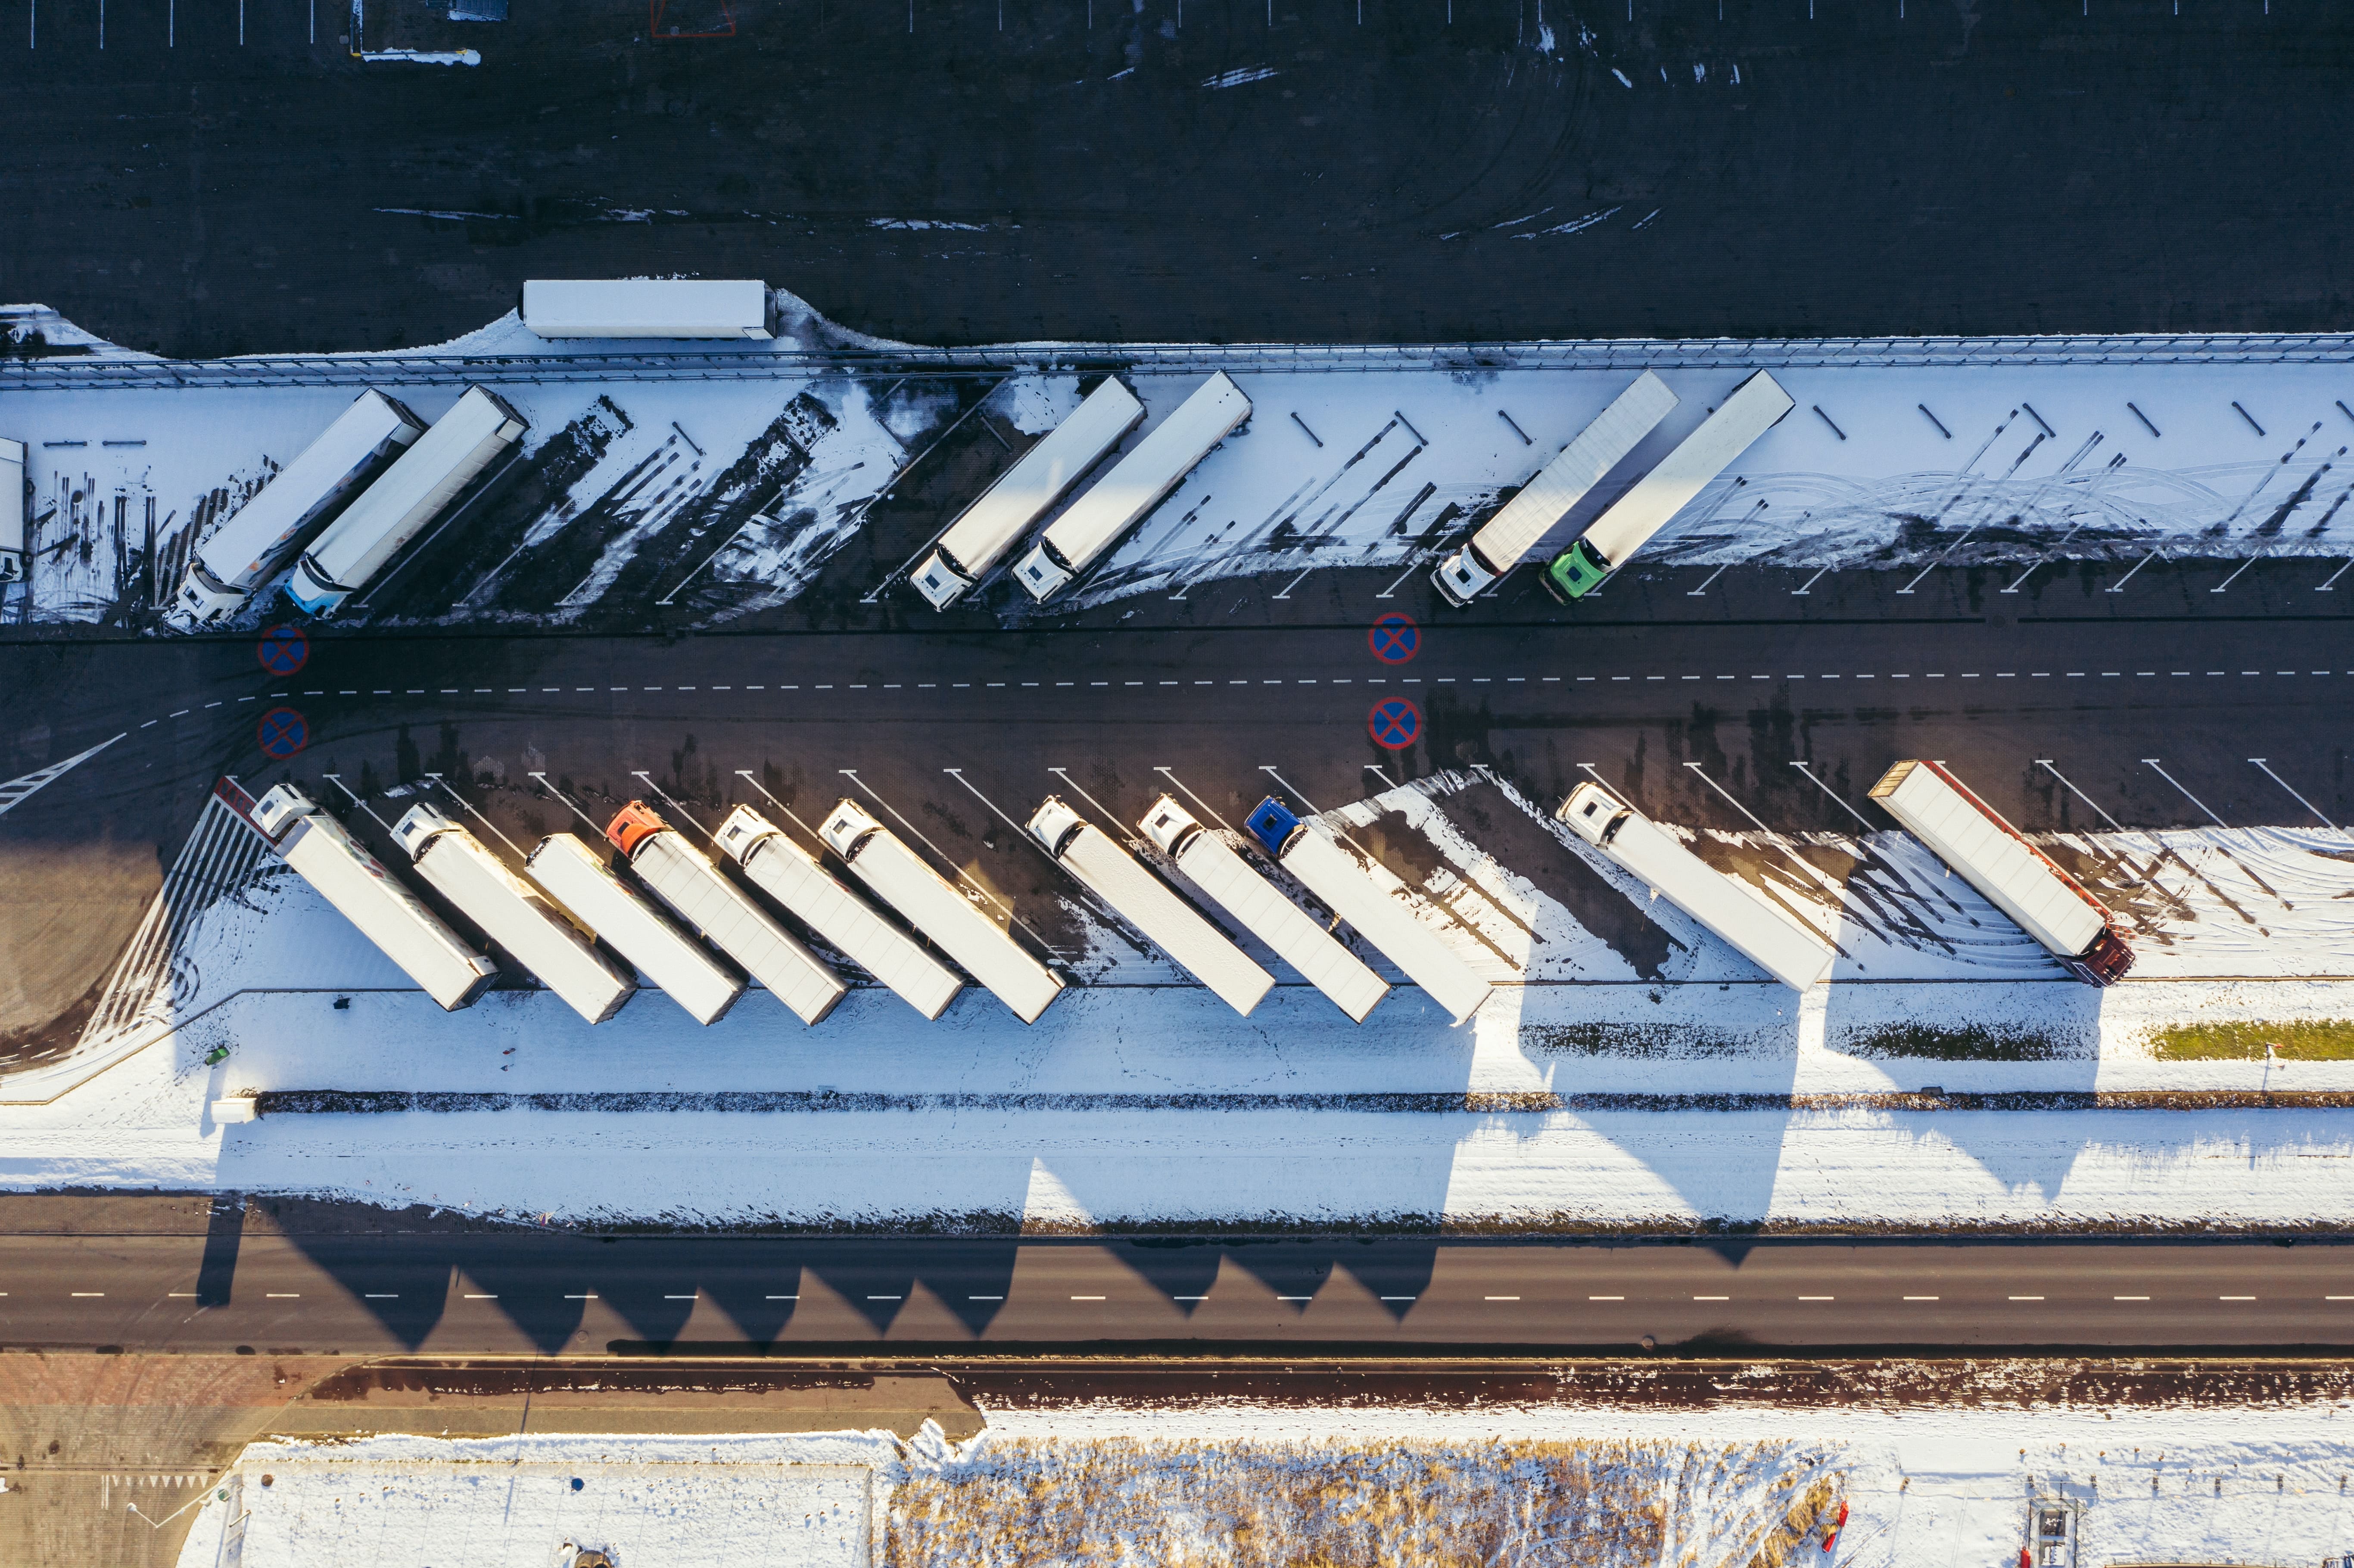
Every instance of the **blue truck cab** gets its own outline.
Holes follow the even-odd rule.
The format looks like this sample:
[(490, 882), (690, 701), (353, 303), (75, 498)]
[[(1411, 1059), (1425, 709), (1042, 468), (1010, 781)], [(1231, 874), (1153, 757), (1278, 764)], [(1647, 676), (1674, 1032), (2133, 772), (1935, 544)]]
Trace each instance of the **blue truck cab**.
[(1262, 800), (1246, 819), (1246, 828), (1270, 855), (1279, 860), (1284, 847), (1300, 827), (1300, 819), (1280, 803), (1278, 800), (1271, 796)]

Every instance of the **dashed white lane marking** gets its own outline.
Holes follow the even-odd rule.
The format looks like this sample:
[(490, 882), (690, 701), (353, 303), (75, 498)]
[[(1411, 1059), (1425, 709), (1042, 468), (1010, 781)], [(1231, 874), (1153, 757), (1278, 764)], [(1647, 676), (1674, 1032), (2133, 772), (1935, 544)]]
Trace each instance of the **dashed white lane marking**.
[[(1102, 1301), (1106, 1298), (1100, 1295), (1074, 1295), (1069, 1298), (1073, 1301)], [(1279, 1298), (1279, 1299), (1303, 1299), (1301, 1298)]]
[(285, 1293), (265, 1292), (265, 1299), (300, 1299), (300, 1293)]
[(688, 1294), (665, 1294), (663, 1298), (667, 1300), (695, 1300), (699, 1298), (698, 1294), (690, 1293)]
[(1936, 1296), (1913, 1296), (1909, 1295), (1903, 1298), (1904, 1301), (1910, 1302), (1929, 1301), (1933, 1302), (1941, 1299)]
[(2258, 1298), (2251, 1295), (2223, 1295), (2217, 1298), (2221, 1301), (2243, 1302), (2253, 1302)]
[(1835, 1300), (1835, 1297), (1829, 1296), (1801, 1296), (1797, 1298), (1802, 1302), (1827, 1302)]
[(1377, 1298), (1384, 1302), (1411, 1302), (1419, 1298), (1415, 1296), (1382, 1296)]
[(2121, 1295), (2113, 1297), (2113, 1301), (2130, 1302), (2147, 1302), (2151, 1298), (2146, 1295)]
[(1587, 1298), (1590, 1302), (1597, 1302), (1609, 1301), (1613, 1302), (1626, 1300), (1623, 1296), (1615, 1295), (1609, 1296), (1589, 1295)]
[(594, 1293), (568, 1293), (564, 1296), (564, 1299), (593, 1300), (600, 1298)]
[(868, 1295), (865, 1298), (871, 1301), (896, 1301), (903, 1300), (905, 1297), (898, 1295)]
[(2013, 1301), (2041, 1302), (2046, 1299), (2041, 1295), (2031, 1296), (2012, 1295), (2007, 1298)]
[(801, 1298), (796, 1294), (770, 1294), (765, 1298), (769, 1300), (784, 1300), (796, 1301)]
[(1729, 1300), (1729, 1297), (1721, 1295), (1708, 1296), (1696, 1295), (1691, 1298), (1693, 1301), (1701, 1301), (1722, 1302)]
[(499, 1298), (495, 1293), (465, 1293), (462, 1298), (472, 1300), (494, 1300)]
[[(1277, 1300), (1286, 1302), (1306, 1302), (1312, 1301), (1313, 1298), (1310, 1296), (1278, 1295)], [(1100, 1298), (1074, 1298), (1074, 1299), (1100, 1299)]]
[(364, 1298), (368, 1299), (398, 1299), (398, 1293), (366, 1293)]
[(1490, 1295), (1483, 1298), (1487, 1302), (1517, 1302), (1522, 1298), (1518, 1296)]
[(1002, 1295), (970, 1295), (967, 1299), (976, 1301), (1002, 1301), (1005, 1298)]
[(104, 1292), (88, 1291), (75, 1291), (70, 1293), (73, 1298), (96, 1298), (104, 1297)]

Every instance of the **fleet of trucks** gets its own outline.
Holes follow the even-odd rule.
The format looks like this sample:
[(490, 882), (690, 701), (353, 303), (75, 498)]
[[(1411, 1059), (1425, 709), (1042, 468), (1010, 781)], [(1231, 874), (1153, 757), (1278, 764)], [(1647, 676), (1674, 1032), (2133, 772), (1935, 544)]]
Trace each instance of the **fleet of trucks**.
[(706, 1027), (726, 1014), (747, 988), (742, 976), (656, 908), (638, 890), (612, 874), (605, 856), (568, 832), (545, 837), (525, 858), (525, 873), (562, 906), (586, 924), (634, 967), (643, 978)]
[(1596, 849), (1784, 983), (1800, 991), (1828, 979), (1836, 953), (1826, 938), (1739, 880), (1711, 868), (1681, 842), (1597, 784), (1587, 781), (1575, 789), (1555, 813), (1557, 818)]
[(1744, 381), (1712, 414), (1590, 524), (1582, 535), (1551, 562), (1543, 579), (1550, 594), (1564, 603), (1585, 596), (1628, 560), (1743, 452), (1790, 411), (1795, 402), (1768, 374), (1759, 370)]
[(1311, 827), (1273, 797), (1267, 797), (1246, 818), (1246, 829), (1277, 862), (1417, 985), (1459, 1025), (1478, 1010), (1491, 991), (1447, 945), (1370, 876), (1351, 853), (1319, 830)]
[(910, 577), (911, 585), (937, 609), (943, 610), (975, 588), (1031, 527), (1055, 505), (1144, 418), (1144, 407), (1117, 376), (1107, 376), (1069, 417), (1026, 451), (1004, 474), (960, 514)]
[(1519, 564), (1565, 515), (1674, 408), (1678, 400), (1655, 373), (1646, 370), (1511, 499), (1468, 542), (1436, 568), (1431, 579), (1447, 602), (1464, 608)]
[(1240, 1014), (1247, 1016), (1273, 986), (1273, 978), (1127, 850), (1058, 798), (1049, 796), (1030, 820), (1027, 830), (1059, 864), (1183, 969), (1192, 973)]
[(2112, 915), (2081, 883), (2023, 837), (2011, 824), (1939, 763), (1923, 758), (1895, 762), (1869, 795), (1945, 863), (2052, 953), (2076, 977), (2097, 987), (2110, 985), (2126, 974), (2135, 959), (2132, 945)]
[(329, 614), (377, 573), (495, 462), (512, 453), (529, 426), (505, 401), (481, 387), (473, 387), (360, 494), (302, 556), (287, 585), (286, 595), (298, 609), (313, 616)]
[(719, 340), (769, 340), (775, 336), (777, 322), (773, 297), (763, 281), (756, 280), (528, 280), (522, 287), (519, 312), (525, 328), (544, 338)]
[(1049, 524), (1040, 541), (1015, 568), (1014, 577), (1035, 599), (1044, 602), (1086, 571), (1160, 503), (1211, 451), (1249, 417), (1253, 405), (1228, 376), (1217, 372), (1156, 427), (1103, 478)]
[(0, 583), (24, 580), (27, 574), (27, 535), (30, 494), (25, 473), (26, 447), (21, 441), (0, 437)]
[(452, 1012), (470, 1004), (498, 978), (495, 964), (461, 940), (439, 916), (408, 889), (338, 821), (296, 787), (283, 783), (266, 792), (252, 809), (249, 819), (280, 856), (443, 1008)]
[(820, 825), (819, 837), (872, 892), (939, 948), (1026, 1023), (1034, 1022), (1065, 986), (1062, 980), (1028, 954), (1000, 927), (855, 801), (844, 798)]
[(251, 594), (348, 500), (378, 476), (425, 431), (426, 423), (400, 403), (374, 389), (366, 392), (202, 543), (192, 558), (165, 619), (181, 629), (192, 629), (225, 620), (247, 604)]

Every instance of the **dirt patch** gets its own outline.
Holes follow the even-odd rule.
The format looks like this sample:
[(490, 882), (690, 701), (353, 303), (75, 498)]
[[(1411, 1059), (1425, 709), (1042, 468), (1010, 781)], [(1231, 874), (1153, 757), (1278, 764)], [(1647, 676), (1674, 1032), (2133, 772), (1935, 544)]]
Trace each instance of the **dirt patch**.
[(1829, 1040), (1830, 1048), (1845, 1054), (1867, 1058), (2020, 1062), (2077, 1058), (2095, 1054), (2039, 1030), (1985, 1025), (1953, 1027), (1930, 1023), (1910, 1022), (1855, 1030)]

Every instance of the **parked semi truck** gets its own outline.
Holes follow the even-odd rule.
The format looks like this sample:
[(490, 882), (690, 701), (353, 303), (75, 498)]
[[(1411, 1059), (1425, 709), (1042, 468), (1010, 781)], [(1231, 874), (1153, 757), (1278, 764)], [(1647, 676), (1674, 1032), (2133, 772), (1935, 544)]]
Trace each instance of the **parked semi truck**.
[(1589, 525), (1581, 536), (1552, 561), (1543, 579), (1553, 597), (1564, 602), (1582, 597), (1626, 562), (1744, 451), (1790, 411), (1795, 402), (1768, 374), (1760, 370), (1743, 383), (1712, 415)]
[(1027, 1023), (1035, 1022), (1065, 983), (1016, 944), (1012, 938), (857, 803), (844, 798), (820, 826), (819, 836), (867, 887), (939, 948)]
[(26, 446), (20, 441), (0, 437), (0, 583), (25, 580), (28, 574), (27, 542), (30, 492), (26, 479)]
[(1513, 496), (1465, 545), (1439, 565), (1431, 579), (1448, 603), (1464, 608), (1520, 563), (1564, 516), (1673, 409), (1678, 400), (1655, 373), (1646, 370)]
[(545, 895), (518, 877), (470, 832), (430, 802), (420, 802), (405, 813), (393, 829), (393, 838), (410, 857), (421, 877), (463, 916), (591, 1025), (604, 1022), (620, 1009), (637, 987), (633, 976), (597, 949), (596, 943)]
[(1491, 991), (1447, 945), (1369, 876), (1354, 856), (1319, 829), (1312, 828), (1273, 797), (1267, 797), (1246, 818), (1246, 829), (1284, 868), (1433, 999), (1458, 1025), (1477, 1011)]
[(518, 313), (526, 330), (545, 338), (716, 340), (769, 340), (778, 326), (772, 295), (762, 280), (533, 280), (523, 284)]
[(607, 838), (624, 855), (642, 882), (684, 920), (771, 991), (780, 1002), (811, 1026), (822, 1021), (848, 991), (839, 976), (642, 801), (631, 801), (608, 824)]
[(424, 433), (426, 423), (401, 403), (373, 389), (366, 391), (197, 547), (165, 619), (177, 627), (190, 630), (227, 619), (248, 603), (250, 595), (351, 497), (360, 492)]
[(1198, 888), (1326, 995), (1355, 1022), (1361, 1022), (1389, 990), (1388, 984), (1331, 937), (1327, 930), (1175, 800), (1173, 795), (1163, 794), (1139, 821), (1140, 828)]
[(725, 1015), (747, 989), (744, 977), (655, 907), (642, 894), (613, 874), (605, 856), (571, 833), (557, 833), (542, 840), (525, 858), (525, 874), (564, 908), (580, 919), (631, 964), (642, 976), (705, 1027)]
[(935, 609), (943, 610), (973, 589), (1033, 525), (1107, 456), (1143, 418), (1144, 407), (1116, 376), (1107, 376), (1076, 409), (1032, 448), (957, 517), (909, 579)]
[(749, 807), (738, 807), (724, 821), (716, 836), (717, 844), (742, 867), (749, 880), (801, 921), (930, 1020), (938, 1019), (962, 988), (963, 979), (840, 882), (767, 818)]
[(1014, 577), (1035, 599), (1044, 601), (1084, 573), (1159, 504), (1221, 442), (1249, 417), (1253, 406), (1228, 376), (1216, 372), (1155, 428), (1101, 480), (1049, 524), (1040, 541), (1016, 567)]
[(412, 444), (303, 553), (285, 588), (289, 599), (302, 611), (318, 616), (331, 613), (412, 541), (492, 465), (513, 453), (529, 426), (502, 397), (475, 386)]
[(498, 978), (495, 964), (471, 947), (365, 848), (345, 827), (298, 788), (283, 783), (269, 790), (254, 806), (249, 818), (278, 854), (446, 1011), (455, 1011), (470, 1004)]
[(1575, 788), (1554, 815), (1613, 861), (1784, 983), (1799, 990), (1828, 979), (1836, 953), (1825, 938), (1738, 879), (1714, 870), (1674, 837), (1594, 782)]
[(2052, 954), (2077, 978), (2096, 986), (2110, 985), (2128, 972), (2134, 959), (2133, 947), (2112, 914), (2081, 883), (2023, 837), (2011, 824), (1942, 765), (1924, 758), (1894, 763), (1869, 795), (1951, 868)]
[(1066, 870), (1242, 1016), (1247, 1016), (1273, 986), (1273, 978), (1127, 850), (1058, 798), (1049, 796), (1029, 821), (1028, 831)]

